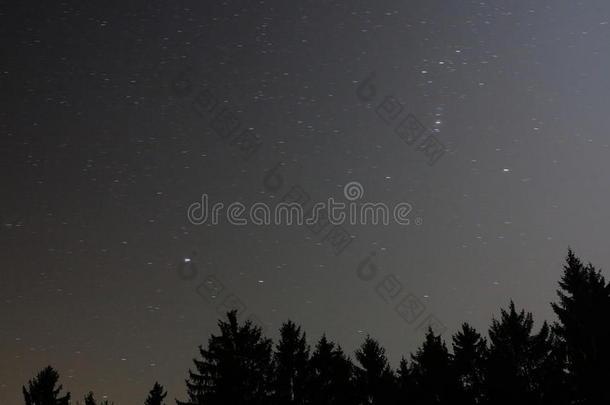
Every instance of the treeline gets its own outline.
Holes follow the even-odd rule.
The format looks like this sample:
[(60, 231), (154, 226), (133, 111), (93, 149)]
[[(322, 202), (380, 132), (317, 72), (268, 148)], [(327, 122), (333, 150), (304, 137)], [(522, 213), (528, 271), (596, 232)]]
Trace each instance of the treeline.
[[(35, 378), (29, 381), (27, 387), (25, 385), (22, 389), (26, 405), (69, 405), (71, 402), (71, 395), (69, 392), (65, 394), (60, 394), (63, 388), (62, 385), (58, 385), (59, 373), (49, 365), (37, 374)], [(168, 392), (164, 392), (164, 388), (156, 381), (148, 396), (143, 403), (145, 405), (163, 405)], [(107, 400), (99, 401), (96, 400), (93, 392), (90, 392), (84, 396), (83, 401), (76, 401), (76, 405), (114, 405), (114, 403)]]
[[(199, 346), (200, 357), (196, 358), (186, 380), (186, 400), (176, 400), (177, 405), (410, 405), (454, 404), (515, 405), (597, 405), (610, 404), (610, 285), (592, 264), (585, 265), (569, 249), (559, 286), (557, 302), (551, 304), (558, 320), (550, 325), (545, 323), (535, 331), (532, 313), (517, 309), (512, 301), (492, 322), (485, 337), (465, 322), (447, 343), (429, 328), (421, 346), (415, 353), (401, 360), (397, 369), (392, 369), (380, 344), (373, 338), (367, 337), (351, 358), (341, 347), (324, 336), (311, 347), (300, 327), (289, 320), (281, 326), (279, 340), (275, 344), (263, 335), (259, 327), (249, 322), (239, 323), (235, 312), (229, 312), (226, 319), (219, 321), (220, 334), (211, 336), (206, 347)], [(62, 386), (55, 388), (58, 376), (52, 368), (46, 368), (23, 389), (26, 405), (69, 404), (70, 395), (58, 396)], [(167, 394), (157, 382), (146, 400), (145, 405), (162, 405)], [(91, 392), (85, 399), (85, 405), (97, 404)]]

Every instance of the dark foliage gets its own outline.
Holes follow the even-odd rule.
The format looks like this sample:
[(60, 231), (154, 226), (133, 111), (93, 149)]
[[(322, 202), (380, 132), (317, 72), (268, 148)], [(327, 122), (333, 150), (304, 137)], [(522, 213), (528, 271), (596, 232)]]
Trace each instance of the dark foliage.
[(163, 405), (165, 397), (167, 396), (167, 392), (164, 392), (164, 388), (156, 381), (146, 400), (145, 401), (145, 405)]
[[(390, 367), (383, 347), (373, 338), (367, 337), (355, 353), (353, 362), (338, 345), (322, 336), (311, 352), (301, 327), (290, 321), (281, 326), (278, 343), (274, 347), (271, 341), (262, 335), (260, 328), (249, 322), (239, 324), (236, 312), (228, 312), (226, 320), (219, 321), (220, 334), (211, 336), (206, 347), (199, 347), (200, 358), (194, 360), (195, 367), (186, 380), (187, 402), (177, 401), (178, 405), (437, 405), (445, 404), (484, 405), (593, 405), (610, 404), (610, 286), (598, 270), (590, 264), (585, 265), (569, 250), (558, 290), (559, 301), (551, 305), (558, 318), (551, 327), (545, 322), (535, 329), (532, 314), (516, 307), (513, 301), (493, 319), (486, 338), (465, 322), (452, 337), (450, 350), (442, 338), (429, 329), (421, 346), (408, 360), (403, 358), (395, 371)], [(59, 396), (61, 385), (57, 386), (59, 375), (50, 367), (46, 367), (23, 390), (26, 405), (68, 405), (70, 394)], [(162, 405), (167, 394), (161, 385), (155, 383), (144, 405)], [(85, 405), (96, 405), (92, 392), (85, 397)]]
[[(95, 399), (94, 394), (91, 390), (89, 393), (85, 395), (84, 400), (84, 405), (98, 405), (98, 401)], [(104, 401), (99, 402), (99, 405), (113, 405), (114, 403), (107, 400), (102, 400)], [(80, 404), (79, 400), (75, 404), (80, 405)]]
[(281, 326), (280, 333), (280, 339), (274, 354), (273, 393), (273, 403), (279, 405), (301, 405), (306, 403), (306, 399), (307, 383), (309, 375), (309, 348), (306, 342), (305, 334), (301, 332), (301, 328), (297, 326), (292, 322), (288, 321)]
[(70, 401), (70, 392), (63, 396), (59, 396), (62, 389), (62, 385), (56, 386), (59, 380), (59, 374), (50, 366), (48, 366), (40, 371), (34, 379), (29, 381), (27, 389), (25, 386), (22, 388), (24, 399), (26, 405), (68, 405)]
[(376, 405), (389, 404), (395, 396), (395, 378), (385, 355), (385, 351), (376, 340), (367, 337), (359, 349), (355, 352), (355, 357), (358, 363), (354, 370), (354, 375), (356, 387), (357, 403)]
[(564, 360), (568, 371), (567, 375), (572, 391), (571, 395), (575, 404), (595, 404), (610, 403), (609, 377), (610, 373), (610, 284), (606, 283), (601, 273), (590, 264), (585, 265), (569, 250), (564, 269), (564, 273), (560, 281), (559, 302), (551, 305), (559, 320), (553, 328), (558, 337), (565, 356)]
[(180, 404), (231, 405), (268, 405), (272, 399), (271, 385), (273, 372), (272, 363), (272, 341), (263, 337), (260, 328), (248, 322), (242, 325), (238, 324), (236, 311), (228, 312), (226, 321), (219, 321), (220, 335), (210, 337), (207, 349), (199, 347), (201, 359), (194, 359), (195, 371), (189, 371), (189, 377), (186, 382), (187, 388), (188, 401)]
[(326, 336), (322, 336), (317, 344), (309, 364), (309, 378), (307, 388), (307, 394), (308, 404), (331, 405), (342, 405), (353, 404), (355, 396), (352, 376), (354, 373), (354, 366), (350, 359), (345, 355), (341, 347), (327, 340)]
[(444, 342), (442, 341), (440, 336), (436, 336), (430, 328), (426, 334), (424, 343), (412, 357), (411, 375), (414, 385), (413, 399), (420, 404), (445, 404), (455, 400), (458, 394), (458, 380), (454, 368), (451, 363), (451, 356)]
[(458, 392), (456, 396), (460, 403), (468, 405), (482, 403), (484, 397), (483, 393), (485, 380), (484, 368), (487, 360), (488, 354), (487, 342), (476, 330), (466, 323), (464, 323), (459, 331), (452, 337), (453, 360), (452, 367), (457, 383), (457, 388)]
[(97, 403), (94, 397), (94, 395), (92, 391), (91, 391), (85, 396), (84, 401), (84, 405), (96, 405)]

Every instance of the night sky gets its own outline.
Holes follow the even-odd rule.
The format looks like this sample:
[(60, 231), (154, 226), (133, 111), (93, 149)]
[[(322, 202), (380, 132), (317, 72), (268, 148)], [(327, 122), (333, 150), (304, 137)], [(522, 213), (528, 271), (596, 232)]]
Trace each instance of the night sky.
[[(603, 267), (610, 262), (607, 246), (609, 179), (610, 4), (606, 0), (440, 1), (165, 1), (89, 2), (69, 1), (17, 2), (1, 7), (0, 109), (2, 196), (0, 206), (0, 403), (21, 404), (21, 386), (47, 363), (58, 369), (64, 386), (77, 400), (90, 390), (119, 404), (142, 402), (155, 379), (168, 388), (170, 398), (184, 399), (184, 379), (200, 344), (205, 344), (225, 308), (236, 307), (275, 338), (282, 322), (290, 318), (302, 325), (311, 344), (325, 333), (351, 353), (369, 333), (386, 348), (393, 365), (420, 345), (428, 323), (448, 337), (466, 320), (485, 333), (491, 318), (511, 300), (533, 312), (537, 322), (554, 319), (550, 308), (568, 245), (583, 259)], [(410, 225), (343, 225), (349, 244), (338, 245), (338, 229), (280, 225), (191, 224), (186, 209), (206, 192), (212, 201), (273, 204), (297, 193), (311, 201), (344, 200), (344, 185), (355, 181), (362, 185), (366, 202), (411, 203)], [(397, 125), (409, 115), (443, 146), (444, 153), (437, 160), (398, 134)], [(419, 305), (412, 317), (395, 310), (404, 298)], [(219, 110), (231, 115), (232, 120), (219, 122)], [(387, 100), (395, 102), (388, 117)]]

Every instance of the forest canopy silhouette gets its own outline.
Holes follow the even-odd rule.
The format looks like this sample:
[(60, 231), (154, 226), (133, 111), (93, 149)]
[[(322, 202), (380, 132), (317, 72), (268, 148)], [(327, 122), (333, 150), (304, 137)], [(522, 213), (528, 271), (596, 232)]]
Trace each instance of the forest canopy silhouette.
[[(324, 336), (310, 346), (301, 327), (290, 320), (281, 325), (278, 342), (274, 342), (263, 335), (261, 328), (248, 321), (240, 323), (234, 310), (218, 323), (220, 333), (210, 336), (206, 346), (199, 346), (199, 357), (193, 360), (193, 366), (187, 373), (185, 394), (177, 393), (176, 405), (316, 405), (411, 404), (415, 405), (442, 404), (547, 405), (578, 404), (595, 405), (610, 404), (610, 285), (592, 264), (585, 264), (569, 249), (559, 284), (557, 302), (550, 304), (558, 319), (551, 324), (545, 322), (536, 331), (532, 314), (510, 302), (490, 324), (486, 337), (466, 323), (446, 341), (429, 329), (421, 346), (410, 356), (402, 358), (396, 370), (390, 366), (383, 347), (369, 335), (351, 357), (339, 345)], [(49, 366), (40, 371), (23, 389), (25, 405), (65, 405), (70, 403), (70, 393), (62, 393), (58, 372)], [(146, 405), (165, 405), (167, 393), (156, 381), (147, 397), (140, 402)], [(109, 405), (108, 400), (98, 402), (91, 391), (78, 403), (86, 405)]]

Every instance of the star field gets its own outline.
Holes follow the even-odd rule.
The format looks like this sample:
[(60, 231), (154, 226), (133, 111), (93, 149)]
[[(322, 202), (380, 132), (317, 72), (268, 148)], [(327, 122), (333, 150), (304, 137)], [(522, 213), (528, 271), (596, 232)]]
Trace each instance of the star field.
[[(85, 3), (72, 1), (13, 4), (0, 12), (3, 56), (0, 63), (0, 119), (2, 168), (0, 310), (0, 403), (20, 403), (20, 387), (40, 368), (50, 363), (61, 372), (63, 385), (78, 399), (90, 389), (120, 405), (141, 398), (156, 379), (169, 390), (169, 398), (182, 397), (184, 378), (197, 349), (215, 329), (224, 304), (243, 306), (243, 315), (260, 323), (271, 337), (288, 317), (301, 325), (312, 341), (325, 333), (351, 353), (367, 333), (378, 337), (393, 364), (420, 344), (423, 334), (418, 322), (406, 323), (379, 294), (379, 282), (401, 282), (403, 296), (413, 294), (450, 334), (465, 320), (480, 328), (510, 299), (533, 311), (537, 321), (553, 318), (549, 305), (568, 245), (595, 263), (610, 263), (605, 241), (608, 154), (607, 89), (610, 84), (610, 7), (606, 2), (524, 1), (518, 3), (487, 1), (283, 1)], [(314, 201), (343, 197), (343, 187), (353, 180), (363, 185), (366, 201), (412, 204), (412, 226), (346, 225), (352, 243), (340, 253), (327, 233), (296, 226), (192, 225), (186, 217), (187, 208), (206, 192), (214, 201), (272, 204), (297, 186)], [(425, 153), (405, 142), (379, 112), (380, 102), (391, 96), (400, 103), (403, 115), (412, 114), (445, 146), (444, 156), (431, 166)], [(203, 111), (195, 96), (203, 88), (238, 121), (245, 138), (238, 141), (222, 137), (214, 114)], [(375, 99), (369, 102), (360, 99), (357, 88), (374, 71)], [(377, 278), (366, 282), (357, 271), (366, 259), (378, 269)], [(271, 184), (269, 174), (274, 167), (283, 184)], [(252, 154), (246, 147), (254, 138), (259, 146)]]

